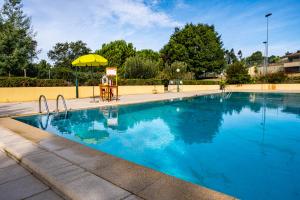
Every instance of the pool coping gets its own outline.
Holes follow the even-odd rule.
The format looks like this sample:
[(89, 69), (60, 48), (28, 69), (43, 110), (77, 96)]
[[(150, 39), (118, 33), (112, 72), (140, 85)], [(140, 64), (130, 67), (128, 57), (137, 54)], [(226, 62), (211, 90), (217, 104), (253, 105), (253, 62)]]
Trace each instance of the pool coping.
[[(121, 198), (112, 198), (115, 199), (124, 199), (128, 198), (145, 199), (201, 199), (205, 200), (216, 199), (236, 199), (236, 198), (177, 178), (134, 163), (111, 155), (100, 151), (95, 150), (83, 145), (52, 134), (37, 128), (18, 121), (11, 118), (0, 118), (0, 125), (14, 134), (18, 136), (18, 142), (29, 142), (46, 155), (50, 154), (89, 174), (89, 177), (94, 177), (94, 179), (105, 181), (113, 185), (118, 188), (119, 193), (126, 195)], [(4, 143), (0, 136), (0, 148), (11, 155), (27, 168), (34, 173), (44, 181), (48, 183), (56, 190), (67, 198), (74, 199), (81, 199), (80, 192), (67, 185), (72, 185), (72, 181), (65, 185), (50, 173), (39, 164), (38, 161), (34, 162), (34, 158), (38, 156), (37, 150), (31, 152), (26, 151), (22, 148), (18, 148), (18, 143)], [(84, 192), (90, 192), (90, 189)], [(84, 199), (88, 199), (89, 195)]]

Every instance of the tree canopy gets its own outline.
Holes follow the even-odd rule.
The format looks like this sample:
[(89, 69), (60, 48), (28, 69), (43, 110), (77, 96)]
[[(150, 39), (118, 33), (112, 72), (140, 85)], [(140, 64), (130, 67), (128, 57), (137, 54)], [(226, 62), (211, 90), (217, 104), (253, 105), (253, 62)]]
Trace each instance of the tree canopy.
[(124, 40), (115, 40), (117, 41), (113, 41), (107, 44), (106, 43), (102, 45), (102, 48), (96, 51), (96, 53), (104, 57), (108, 60), (108, 65), (110, 66), (114, 66), (118, 67), (118, 72), (122, 74), (124, 73), (124, 64), (127, 58), (134, 56), (135, 56), (136, 52), (136, 50), (133, 45), (132, 43), (128, 43)]
[(133, 56), (135, 57), (131, 57), (127, 58), (125, 63), (124, 64), (124, 76), (125, 78), (142, 79), (154, 78), (158, 73), (159, 71), (158, 61), (152, 60), (153, 59), (148, 59), (144, 57), (138, 56)]
[(214, 26), (210, 26), (205, 24), (199, 24), (195, 25), (191, 23), (192, 24), (186, 24), (182, 29), (176, 28), (174, 33), (171, 36), (169, 41), (163, 48), (160, 52), (161, 56), (165, 63), (169, 65), (176, 61), (181, 61), (187, 63), (187, 70), (195, 73), (196, 78), (198, 78), (205, 72), (216, 72), (221, 71), (224, 67), (225, 63), (224, 56), (224, 52), (222, 48), (222, 43), (220, 35), (216, 32)]
[(136, 55), (142, 58), (149, 59), (149, 60), (158, 61), (160, 59), (160, 55), (159, 52), (154, 51), (151, 49), (143, 49), (138, 51), (137, 50)]
[(257, 66), (262, 65), (264, 57), (263, 59), (263, 55), (261, 51), (257, 51), (255, 52), (250, 56), (246, 58), (246, 62), (248, 66), (253, 66), (253, 65)]
[(23, 69), (28, 68), (36, 57), (38, 52), (37, 49), (37, 43), (34, 37), (35, 35), (31, 27), (31, 22), (30, 18), (25, 15), (22, 8), (21, 0), (5, 0), (0, 12), (0, 74), (5, 75), (21, 75)]
[(64, 67), (71, 68), (71, 63), (78, 57), (87, 54), (91, 52), (91, 49), (87, 47), (87, 44), (80, 40), (79, 41), (73, 42), (57, 43), (53, 48), (53, 49), (48, 52), (48, 56), (53, 62), (54, 60), (54, 67)]
[(251, 79), (250, 75), (248, 73), (248, 69), (244, 66), (242, 62), (236, 62), (230, 65), (229, 66), (226, 71), (226, 75), (227, 83), (232, 84), (242, 84), (249, 83)]

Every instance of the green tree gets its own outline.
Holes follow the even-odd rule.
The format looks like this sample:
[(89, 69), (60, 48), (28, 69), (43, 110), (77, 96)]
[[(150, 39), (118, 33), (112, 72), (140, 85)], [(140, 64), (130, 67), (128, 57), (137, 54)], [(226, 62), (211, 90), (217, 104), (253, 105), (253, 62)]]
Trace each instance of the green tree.
[(118, 73), (122, 76), (124, 73), (124, 64), (127, 58), (134, 56), (135, 56), (136, 52), (136, 49), (134, 48), (132, 43), (127, 43), (126, 41), (122, 40), (115, 40), (117, 41), (113, 41), (107, 44), (103, 44), (101, 49), (96, 51), (96, 53), (104, 57), (108, 60), (108, 65), (110, 66), (114, 66), (118, 67)]
[(233, 48), (229, 51), (230, 50), (225, 50), (225, 52), (226, 64), (230, 64), (234, 63), (238, 61), (237, 56), (236, 56)]
[(240, 62), (243, 58), (243, 55), (241, 50), (239, 50), (237, 54), (239, 59)]
[(67, 43), (69, 42), (61, 43), (56, 43), (52, 50), (49, 51), (47, 55), (53, 62), (54, 60), (54, 67), (62, 67), (71, 68), (71, 63), (78, 57), (87, 54), (91, 52), (91, 49), (87, 47), (87, 44), (80, 40), (79, 41), (73, 42)]
[(138, 51), (137, 50), (136, 55), (142, 58), (149, 59), (149, 60), (158, 61), (160, 58), (160, 54), (157, 52), (150, 49), (143, 49)]
[(0, 74), (5, 75), (21, 75), (24, 71), (26, 75), (26, 69), (32, 66), (32, 62), (34, 58), (36, 58), (38, 52), (36, 48), (37, 48), (37, 43), (35, 39), (34, 40), (35, 35), (31, 27), (31, 22), (30, 18), (25, 15), (22, 8), (21, 0), (5, 0), (0, 12)]
[(50, 63), (49, 63), (45, 60), (44, 59), (39, 62), (40, 63), (35, 64), (35, 66), (37, 70), (37, 77), (43, 79), (47, 79), (51, 78), (51, 67), (52, 67)]
[(246, 58), (246, 62), (248, 66), (258, 66), (262, 65), (263, 61), (264, 60), (263, 55), (261, 51), (257, 51), (255, 52), (250, 56)]
[(278, 63), (280, 61), (280, 57), (278, 56), (273, 55), (269, 57), (268, 60), (269, 63)]
[(251, 80), (251, 78), (249, 74), (248, 73), (248, 69), (244, 66), (242, 62), (236, 62), (230, 65), (229, 66), (226, 71), (226, 77), (227, 83), (232, 84), (242, 84), (249, 83)]
[(195, 73), (196, 78), (200, 78), (204, 72), (220, 72), (224, 68), (225, 62), (224, 56), (224, 52), (222, 48), (222, 44), (220, 35), (216, 32), (214, 26), (210, 26), (205, 24), (186, 24), (182, 29), (178, 28), (175, 28), (175, 32), (171, 35), (169, 42), (164, 46), (160, 52), (162, 58), (167, 65), (171, 65), (174, 61), (181, 61), (187, 63), (187, 70)]
[(150, 60), (152, 59), (147, 59), (143, 57), (137, 56), (133, 56), (135, 57), (131, 57), (127, 58), (125, 64), (124, 62), (124, 66), (125, 78), (142, 79), (155, 78), (159, 71), (159, 65), (158, 61)]

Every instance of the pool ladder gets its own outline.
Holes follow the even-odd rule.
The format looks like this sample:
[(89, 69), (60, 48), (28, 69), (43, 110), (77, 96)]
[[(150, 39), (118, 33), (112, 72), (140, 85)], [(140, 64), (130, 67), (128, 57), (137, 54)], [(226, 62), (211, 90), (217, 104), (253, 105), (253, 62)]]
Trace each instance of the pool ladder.
[[(50, 114), (48, 105), (46, 97), (44, 95), (40, 95), (39, 100), (39, 113), (42, 113), (41, 105), (42, 103), (42, 99), (44, 103), (44, 105), (48, 115)], [(63, 96), (64, 95), (58, 95), (56, 99), (56, 113), (60, 112), (59, 111), (59, 107), (58, 109), (59, 103), (59, 99), (61, 99), (62, 100), (65, 112), (66, 114), (68, 110), (67, 107), (65, 100)]]
[(56, 99), (56, 113), (60, 112), (59, 111), (58, 104), (59, 106), (59, 99), (61, 99), (62, 100), (65, 112), (66, 114), (68, 110), (67, 107), (65, 100), (66, 99), (62, 96), (64, 95), (58, 95)]
[(39, 113), (42, 113), (41, 106), (41, 101), (43, 100), (48, 116), (49, 114), (49, 109), (46, 97), (44, 95), (40, 95), (39, 100)]

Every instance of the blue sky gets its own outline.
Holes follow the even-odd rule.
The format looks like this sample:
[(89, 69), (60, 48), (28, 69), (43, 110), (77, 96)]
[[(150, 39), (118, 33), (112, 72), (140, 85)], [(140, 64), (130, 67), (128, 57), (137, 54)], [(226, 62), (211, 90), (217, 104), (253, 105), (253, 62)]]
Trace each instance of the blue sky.
[(148, 0), (146, 1), (138, 0), (53, 0), (49, 1), (45, 0), (23, 0), (24, 9), (27, 14), (32, 17), (33, 28), (37, 33), (36, 37), (39, 47), (42, 51), (38, 58), (45, 58), (48, 51), (57, 42), (84, 40), (92, 50), (98, 49), (102, 44), (118, 39), (124, 39), (129, 42), (132, 42), (137, 49), (141, 49), (148, 48), (156, 50), (160, 49), (168, 42), (169, 38), (173, 31), (175, 26), (183, 26), (186, 22), (214, 24), (218, 33), (222, 35), (222, 40), (226, 49), (234, 48), (237, 52), (240, 48), (245, 56), (257, 50), (263, 51), (264, 47), (262, 43), (266, 38), (266, 20), (264, 15), (269, 12), (274, 13), (270, 18), (269, 34), (270, 44), (270, 54), (281, 55), (288, 51), (292, 52), (300, 49), (300, 0), (265, 1), (225, 0), (221, 1), (207, 0)]

